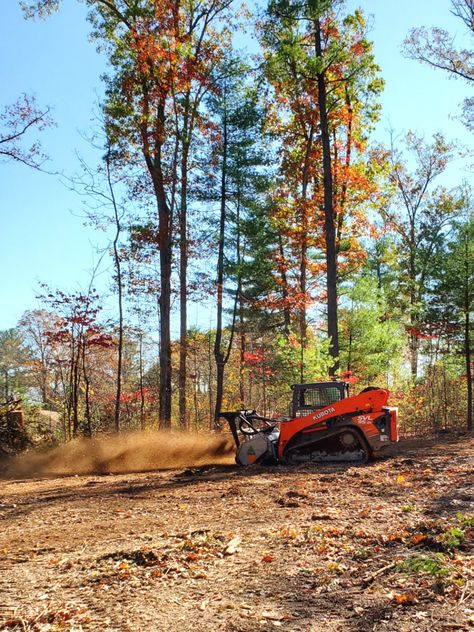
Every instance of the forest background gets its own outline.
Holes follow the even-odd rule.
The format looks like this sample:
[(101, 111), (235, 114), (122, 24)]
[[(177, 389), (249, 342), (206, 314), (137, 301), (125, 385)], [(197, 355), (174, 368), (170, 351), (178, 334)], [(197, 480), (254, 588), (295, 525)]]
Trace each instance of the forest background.
[[(391, 83), (384, 99), (385, 76), (379, 65), (377, 49), (384, 55), (384, 42), (371, 42), (374, 21), (352, 3), (324, 0), (273, 0), (246, 7), (230, 0), (88, 0), (77, 4), (45, 0), (22, 3), (25, 16), (46, 21), (24, 21), (18, 3), (2, 9), (29, 42), (30, 54), (12, 54), (23, 41), (10, 27), (4, 57), (17, 60), (5, 72), (0, 138), (4, 273), (0, 343), (0, 400), (22, 397), (31, 426), (56, 438), (141, 427), (213, 428), (220, 410), (245, 406), (269, 415), (286, 413), (291, 384), (337, 376), (350, 381), (354, 390), (372, 384), (390, 388), (405, 433), (472, 427), (472, 316), (474, 289), (474, 231), (470, 167), (472, 157), (473, 1), (439, 2), (439, 22), (432, 24), (433, 15), (403, 13), (411, 25), (397, 43), (401, 51), (386, 62)], [(40, 422), (44, 410), (54, 411), (46, 425)], [(39, 64), (41, 87), (30, 71)], [(391, 103), (393, 111), (391, 130), (385, 114)], [(417, 103), (422, 103), (423, 120), (416, 116)]]

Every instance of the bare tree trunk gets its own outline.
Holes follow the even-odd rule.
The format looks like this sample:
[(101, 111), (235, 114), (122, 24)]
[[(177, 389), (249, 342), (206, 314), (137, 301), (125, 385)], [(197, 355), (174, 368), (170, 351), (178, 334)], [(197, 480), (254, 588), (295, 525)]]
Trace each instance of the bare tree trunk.
[[(331, 341), (330, 353), (334, 363), (330, 370), (330, 375), (335, 375), (339, 368), (338, 308), (337, 299), (337, 261), (335, 237), (335, 229), (333, 203), (333, 190), (330, 141), (327, 105), (326, 77), (324, 72), (318, 72), (317, 77), (318, 93), (323, 161), (324, 207), (327, 277), (327, 311), (328, 335)], [(320, 19), (315, 19), (315, 49), (317, 58), (322, 60), (322, 40)]]
[(412, 379), (415, 381), (417, 379), (418, 369), (418, 355), (419, 343), (418, 338), (416, 332), (416, 324), (412, 320), (413, 324), (411, 327), (412, 331), (410, 333), (409, 345), (410, 357), (410, 367)]
[(222, 405), (224, 381), (224, 371), (231, 352), (233, 341), (237, 308), (241, 288), (240, 273), (235, 296), (232, 325), (226, 351), (222, 349), (223, 317), (223, 299), (224, 265), (225, 235), (227, 212), (226, 208), (227, 202), (227, 162), (228, 140), (227, 115), (225, 108), (224, 109), (222, 144), (223, 152), (222, 159), (221, 182), (221, 199), (217, 272), (217, 312), (216, 335), (214, 349), (214, 354), (216, 366), (216, 396), (214, 418), (214, 423), (217, 428)]
[[(254, 382), (252, 378), (253, 377), (250, 373), (249, 377), (248, 386), (248, 404), (249, 408), (253, 408), (253, 384)], [(253, 353), (253, 345), (252, 338), (250, 338), (250, 352)]]
[(73, 372), (72, 395), (72, 401), (73, 407), (72, 411), (73, 415), (73, 437), (77, 437), (79, 426), (78, 405), (79, 407), (79, 367), (78, 365), (79, 359), (74, 358)]
[(87, 436), (92, 437), (92, 424), (91, 420), (90, 399), (90, 382), (88, 374), (86, 367), (86, 345), (84, 344), (82, 348), (82, 369), (84, 378), (85, 390), (85, 412), (86, 430)]
[(165, 428), (171, 427), (171, 341), (170, 324), (171, 302), (171, 239), (165, 237), (162, 241), (162, 247), (160, 250), (160, 269), (161, 283), (160, 306), (160, 379), (159, 392), (160, 404), (159, 411), (160, 427)]
[[(187, 328), (187, 294), (188, 290), (187, 283), (188, 256), (187, 209), (188, 183), (189, 153), (195, 124), (200, 103), (205, 91), (199, 89), (192, 100), (190, 90), (187, 91), (184, 99), (183, 120), (181, 135), (181, 173), (180, 216), (179, 221), (180, 231), (180, 341), (178, 386), (179, 394), (179, 420), (181, 428), (186, 428), (188, 423), (186, 394), (187, 376), (188, 335)], [(200, 44), (196, 53), (199, 54)]]
[(418, 351), (419, 347), (418, 330), (419, 325), (418, 321), (417, 306), (417, 294), (415, 289), (416, 281), (416, 241), (414, 217), (410, 215), (410, 247), (409, 266), (410, 288), (410, 362), (412, 379), (416, 382), (418, 371)]
[(121, 401), (122, 379), (123, 345), (123, 291), (121, 262), (119, 250), (119, 242), (121, 231), (121, 222), (110, 171), (110, 148), (106, 156), (107, 181), (114, 211), (114, 218), (116, 231), (113, 242), (114, 261), (117, 284), (118, 310), (119, 314), (118, 329), (117, 359), (116, 388), (114, 414), (114, 426), (115, 432), (119, 432), (120, 428)]
[(140, 331), (139, 336), (139, 373), (140, 395), (140, 425), (142, 432), (145, 428), (145, 401), (144, 392), (143, 369), (143, 333), (144, 332)]
[[(145, 159), (153, 184), (157, 207), (158, 217), (158, 237), (160, 280), (159, 310), (160, 314), (159, 337), (159, 423), (161, 428), (169, 428), (171, 424), (171, 376), (172, 372), (171, 357), (171, 338), (170, 325), (171, 303), (172, 242), (172, 210), (167, 203), (163, 170), (163, 162), (162, 153), (163, 145), (162, 141), (157, 141), (154, 153), (150, 148), (149, 132), (146, 117), (150, 115), (149, 109), (150, 105), (147, 87), (143, 86), (144, 103), (143, 107), (145, 118), (141, 131)], [(156, 117), (157, 119), (158, 137), (165, 128), (165, 113), (164, 100), (158, 105)]]
[(245, 387), (244, 383), (245, 369), (246, 335), (243, 308), (243, 302), (242, 297), (239, 297), (239, 325), (240, 341), (239, 364), (239, 394), (241, 405), (243, 406), (245, 402)]
[(473, 385), (472, 366), (470, 344), (470, 317), (469, 310), (466, 310), (465, 315), (465, 358), (467, 382), (467, 431), (473, 431)]
[(197, 359), (197, 342), (195, 341), (194, 347), (193, 362), (194, 366), (193, 389), (194, 416), (194, 424), (197, 429), (199, 422), (199, 417), (198, 394), (198, 385), (199, 373)]
[(443, 427), (445, 430), (448, 425), (448, 388), (447, 383), (446, 366), (445, 357), (443, 357), (443, 364), (442, 362), (443, 371)]
[(471, 356), (470, 327), (470, 312), (471, 306), (470, 283), (470, 258), (468, 237), (466, 234), (465, 241), (465, 276), (464, 299), (465, 323), (464, 333), (465, 355), (465, 359), (467, 383), (467, 416), (466, 425), (469, 432), (473, 432), (473, 382)]
[(301, 299), (302, 303), (300, 307), (299, 321), (300, 331), (300, 382), (304, 384), (305, 366), (305, 354), (307, 327), (306, 303), (307, 283), (307, 227), (306, 188), (307, 184), (306, 177), (303, 186), (303, 205), (301, 223), (302, 221), (302, 236), (301, 247), (300, 270), (300, 285)]
[(285, 261), (285, 257), (282, 237), (280, 232), (278, 232), (278, 241), (279, 251), (281, 263), (281, 272), (280, 270), (282, 284), (281, 285), (282, 289), (283, 305), (284, 327), (284, 333), (286, 338), (288, 338), (290, 333), (290, 329), (291, 321), (290, 316), (288, 284), (284, 261)]
[(217, 284), (216, 303), (217, 311), (216, 334), (214, 345), (214, 355), (216, 366), (216, 396), (214, 418), (214, 424), (217, 425), (221, 409), (223, 393), (224, 367), (224, 354), (221, 348), (222, 339), (223, 307), (224, 258), (226, 215), (227, 191), (226, 193), (227, 177), (227, 115), (224, 108), (222, 143), (221, 193), (220, 214), (219, 239), (217, 269)]
[[(239, 396), (241, 405), (243, 406), (245, 401), (244, 384), (245, 349), (245, 329), (244, 314), (243, 299), (240, 292), (237, 298), (238, 302), (239, 326), (240, 341), (239, 362)], [(237, 231), (236, 252), (238, 269), (240, 279), (240, 272), (242, 261), (241, 227), (240, 202), (240, 187), (239, 185), (236, 217)]]
[(208, 394), (209, 416), (209, 425), (211, 430), (214, 429), (214, 412), (212, 390), (213, 377), (212, 374), (212, 343), (211, 338), (212, 332), (210, 327), (209, 331), (208, 342)]
[[(171, 214), (167, 204), (164, 189), (160, 185), (158, 200), (159, 222), (160, 276), (161, 283), (159, 300), (160, 314), (160, 355), (159, 359), (160, 371), (159, 394), (159, 417), (160, 427), (167, 428), (171, 427), (171, 341), (170, 324), (171, 302), (171, 275), (172, 267)], [(162, 185), (162, 175), (160, 171), (160, 181)]]
[(301, 221), (302, 231), (300, 267), (300, 287), (302, 304), (300, 310), (300, 382), (304, 383), (305, 368), (304, 367), (305, 358), (304, 357), (306, 344), (307, 326), (307, 315), (306, 311), (307, 299), (307, 262), (308, 242), (307, 238), (308, 232), (308, 210), (306, 205), (307, 197), (307, 190), (309, 182), (309, 173), (310, 157), (313, 143), (314, 127), (311, 125), (307, 141), (302, 177), (302, 198)]
[[(179, 222), (180, 226), (180, 340), (178, 384), (179, 394), (179, 419), (181, 428), (186, 428), (187, 424), (186, 395), (186, 369), (188, 348), (187, 333), (187, 277), (188, 255), (187, 224), (187, 178), (189, 145), (187, 139), (183, 139), (181, 167), (181, 191), (180, 214)], [(187, 135), (187, 129), (182, 133)]]

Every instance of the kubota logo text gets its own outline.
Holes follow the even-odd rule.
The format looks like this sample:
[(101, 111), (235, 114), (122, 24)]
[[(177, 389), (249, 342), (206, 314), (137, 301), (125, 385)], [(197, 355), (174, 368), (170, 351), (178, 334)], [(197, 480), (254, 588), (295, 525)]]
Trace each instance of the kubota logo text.
[(335, 412), (335, 408), (333, 407), (331, 407), (313, 416), (313, 420), (317, 420), (333, 412)]

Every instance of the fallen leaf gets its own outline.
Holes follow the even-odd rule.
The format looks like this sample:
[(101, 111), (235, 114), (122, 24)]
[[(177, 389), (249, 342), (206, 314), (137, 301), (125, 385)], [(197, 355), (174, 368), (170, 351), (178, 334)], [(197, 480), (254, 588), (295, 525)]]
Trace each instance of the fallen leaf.
[(413, 604), (416, 600), (415, 596), (412, 592), (403, 593), (399, 594), (395, 593), (390, 593), (391, 600), (400, 605), (408, 605)]
[(240, 543), (241, 543), (241, 538), (238, 536), (229, 541), (229, 542), (224, 550), (224, 554), (227, 555), (232, 555), (238, 552)]

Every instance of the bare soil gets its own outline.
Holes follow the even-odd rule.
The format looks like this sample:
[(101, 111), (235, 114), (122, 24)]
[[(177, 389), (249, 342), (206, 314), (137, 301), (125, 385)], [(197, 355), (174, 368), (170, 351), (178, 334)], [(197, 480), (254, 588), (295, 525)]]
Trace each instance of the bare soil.
[(48, 478), (0, 480), (0, 630), (55, 630), (241, 632), (281, 630), (307, 632), (417, 632), (474, 630), (474, 486), (474, 439), (463, 437), (449, 440), (401, 442), (389, 457), (362, 466), (236, 467), (229, 456), (218, 464), (210, 457), (197, 468), (121, 474), (93, 474)]

